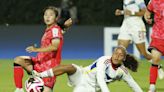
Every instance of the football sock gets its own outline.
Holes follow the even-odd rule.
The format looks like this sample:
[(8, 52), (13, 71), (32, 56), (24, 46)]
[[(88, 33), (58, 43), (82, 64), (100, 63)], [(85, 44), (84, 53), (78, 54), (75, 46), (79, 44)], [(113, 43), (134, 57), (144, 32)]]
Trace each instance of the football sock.
[(156, 82), (158, 74), (158, 65), (152, 64), (152, 66), (150, 68), (150, 84), (156, 84)]
[(22, 88), (22, 80), (24, 73), (23, 68), (19, 65), (14, 63), (14, 78), (15, 86), (18, 88)]
[(149, 88), (150, 92), (155, 92), (155, 88), (156, 89), (154, 84), (150, 84), (150, 87)]
[(47, 70), (43, 72), (39, 73), (40, 77), (53, 77), (54, 75), (53, 71), (54, 70), (50, 69), (48, 70)]

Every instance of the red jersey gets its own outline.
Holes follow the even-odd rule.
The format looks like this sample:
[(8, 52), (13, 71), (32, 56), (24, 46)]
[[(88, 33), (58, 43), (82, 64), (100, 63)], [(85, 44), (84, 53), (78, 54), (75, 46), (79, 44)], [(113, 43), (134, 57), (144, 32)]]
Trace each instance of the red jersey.
[(43, 48), (48, 46), (52, 44), (51, 43), (52, 39), (58, 38), (60, 39), (60, 43), (57, 50), (56, 51), (46, 52), (39, 52), (36, 57), (32, 58), (32, 62), (33, 61), (37, 63), (38, 62), (37, 61), (42, 64), (39, 64), (39, 67), (36, 63), (36, 67), (37, 65), (39, 69), (40, 68), (39, 70), (45, 70), (53, 67), (60, 64), (61, 60), (61, 54), (63, 42), (63, 39), (62, 30), (59, 26), (55, 25), (50, 28), (46, 30), (45, 31), (45, 32), (41, 40), (41, 49), (43, 46)]
[(164, 0), (150, 0), (150, 1), (147, 7), (148, 7), (148, 10), (154, 13), (154, 22), (155, 22), (153, 26), (153, 29), (151, 37), (153, 38), (164, 39)]
[[(61, 53), (62, 49), (63, 41), (62, 29), (59, 26), (55, 25), (50, 28), (46, 30), (45, 31), (45, 32), (41, 40), (41, 47), (46, 47), (50, 45), (51, 45), (52, 39), (58, 38), (60, 39), (60, 43), (57, 50), (56, 51), (46, 52), (39, 52), (36, 57), (32, 57), (32, 61), (34, 62), (34, 68), (33, 66), (34, 70), (35, 70), (39, 72), (42, 72), (49, 69), (54, 67), (60, 64), (61, 60)], [(53, 88), (54, 84), (56, 80), (56, 79), (55, 75), (54, 77), (50, 77), (44, 78), (43, 77), (44, 85), (48, 87)]]

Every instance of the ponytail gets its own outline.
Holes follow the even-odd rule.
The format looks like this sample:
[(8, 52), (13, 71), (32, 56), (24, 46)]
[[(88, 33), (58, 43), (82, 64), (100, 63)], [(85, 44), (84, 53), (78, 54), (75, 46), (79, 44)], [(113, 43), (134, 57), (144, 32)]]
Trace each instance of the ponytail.
[(128, 55), (127, 53), (126, 58), (123, 62), (124, 66), (131, 70), (131, 71), (136, 72), (137, 72), (138, 66), (139, 65), (138, 62), (135, 57), (129, 54)]

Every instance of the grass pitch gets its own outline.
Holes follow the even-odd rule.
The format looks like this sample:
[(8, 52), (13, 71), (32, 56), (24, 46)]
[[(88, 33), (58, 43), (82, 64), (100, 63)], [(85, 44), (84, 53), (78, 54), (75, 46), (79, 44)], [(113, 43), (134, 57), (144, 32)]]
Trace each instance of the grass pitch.
[[(15, 86), (14, 88), (13, 71), (13, 65), (12, 60), (0, 60), (0, 92), (14, 92)], [(150, 63), (146, 62), (145, 60), (141, 60), (139, 66), (138, 72), (135, 73), (131, 72), (131, 74), (133, 77), (141, 87), (144, 91), (145, 92), (147, 92), (149, 85), (149, 69)], [(72, 92), (72, 88), (68, 87), (67, 84), (67, 77), (66, 75), (62, 75), (57, 78), (57, 81), (53, 92)], [(122, 81), (117, 81), (109, 84), (109, 88), (111, 92), (132, 92), (132, 91), (126, 83)], [(74, 63), (79, 65), (86, 66), (92, 63), (95, 60), (63, 60), (62, 64), (69, 64)], [(164, 92), (164, 78), (163, 80), (159, 80), (158, 78), (157, 85), (157, 92)], [(25, 71), (24, 80), (24, 81), (26, 80), (28, 76)], [(164, 61), (160, 62), (164, 65)]]

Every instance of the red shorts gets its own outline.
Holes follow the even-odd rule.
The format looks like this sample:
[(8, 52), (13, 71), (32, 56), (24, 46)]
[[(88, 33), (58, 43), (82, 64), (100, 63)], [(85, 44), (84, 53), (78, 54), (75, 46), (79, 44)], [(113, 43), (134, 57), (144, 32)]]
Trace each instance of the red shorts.
[(150, 53), (152, 49), (155, 49), (162, 53), (163, 57), (164, 55), (164, 39), (162, 39), (152, 38), (152, 40), (148, 49), (148, 50)]
[[(59, 65), (59, 63), (56, 63), (56, 59), (51, 59), (47, 61), (35, 61), (38, 60), (34, 57), (32, 57), (32, 60), (34, 63), (33, 69), (37, 71), (38, 72), (42, 72), (49, 69)], [(50, 88), (54, 88), (53, 87), (56, 81), (56, 76), (52, 77), (44, 78), (43, 77), (44, 85)]]

